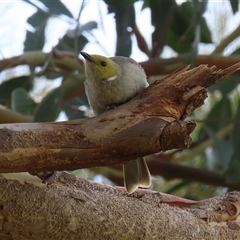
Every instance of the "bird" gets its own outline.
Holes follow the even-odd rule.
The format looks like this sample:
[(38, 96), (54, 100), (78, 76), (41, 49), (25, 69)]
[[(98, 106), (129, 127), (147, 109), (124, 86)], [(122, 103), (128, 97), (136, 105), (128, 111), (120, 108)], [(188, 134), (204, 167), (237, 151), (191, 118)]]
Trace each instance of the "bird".
[[(109, 57), (111, 58), (99, 55), (90, 55), (86, 52), (80, 51), (79, 53), (83, 56), (86, 80), (84, 81), (86, 95), (90, 106), (92, 108), (94, 115), (98, 115), (112, 108), (114, 108), (127, 102), (133, 98), (149, 86), (144, 70), (136, 61), (130, 58), (121, 56)], [(151, 176), (144, 157), (141, 157), (127, 162), (123, 166), (124, 185), (128, 193), (132, 193), (138, 189), (138, 187), (147, 188), (151, 185)]]

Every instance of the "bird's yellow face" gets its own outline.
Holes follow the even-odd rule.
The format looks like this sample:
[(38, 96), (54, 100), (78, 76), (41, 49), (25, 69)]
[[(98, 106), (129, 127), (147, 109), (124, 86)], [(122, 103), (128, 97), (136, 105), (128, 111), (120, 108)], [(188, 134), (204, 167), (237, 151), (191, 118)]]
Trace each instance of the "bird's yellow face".
[(86, 76), (88, 80), (92, 81), (96, 81), (100, 80), (105, 81), (111, 81), (115, 80), (118, 76), (118, 67), (116, 63), (115, 63), (109, 58), (99, 55), (89, 55), (85, 53), (81, 52), (81, 53), (85, 59)]

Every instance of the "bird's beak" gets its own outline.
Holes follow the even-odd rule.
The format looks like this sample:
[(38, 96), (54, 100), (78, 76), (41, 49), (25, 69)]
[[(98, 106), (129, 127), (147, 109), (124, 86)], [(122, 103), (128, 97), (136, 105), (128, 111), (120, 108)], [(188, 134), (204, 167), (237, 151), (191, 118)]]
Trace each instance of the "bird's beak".
[(95, 62), (91, 56), (85, 52), (80, 52), (82, 51), (79, 52), (87, 61), (95, 63)]

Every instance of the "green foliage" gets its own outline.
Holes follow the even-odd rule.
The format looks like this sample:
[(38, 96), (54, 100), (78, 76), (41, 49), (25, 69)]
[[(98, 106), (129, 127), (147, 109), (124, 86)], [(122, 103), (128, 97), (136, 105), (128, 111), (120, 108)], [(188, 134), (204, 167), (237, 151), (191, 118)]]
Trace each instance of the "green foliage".
[(240, 139), (240, 120), (239, 122), (240, 116), (240, 104), (238, 104), (237, 112), (236, 115), (235, 119), (237, 120), (234, 124), (233, 130), (233, 134), (232, 134), (230, 139), (232, 148), (232, 152), (231, 159), (230, 163), (226, 172), (226, 178), (229, 183), (233, 183), (240, 182), (240, 172), (239, 174), (240, 168), (240, 163), (239, 159), (240, 155), (240, 149), (239, 145)]
[(132, 44), (131, 33), (128, 29), (128, 27), (134, 28), (135, 26), (135, 10), (133, 4), (130, 4), (130, 0), (125, 6), (124, 2), (119, 6), (118, 4), (114, 3), (111, 1), (106, 1), (110, 3), (109, 4), (108, 9), (109, 9), (109, 13), (115, 13), (116, 29), (117, 34), (116, 51), (115, 55), (119, 55), (129, 57), (131, 54), (132, 48)]
[[(210, 131), (215, 133), (224, 127), (229, 124), (229, 121), (227, 121), (233, 117), (233, 114), (231, 105), (231, 101), (228, 97), (224, 97), (216, 103), (211, 109), (207, 117), (206, 116), (206, 120), (204, 123), (202, 130), (208, 129), (206, 130), (209, 131)], [(202, 135), (202, 132), (200, 132), (199, 135)]]
[[(62, 50), (74, 51), (74, 44), (75, 38), (73, 37), (69, 37), (68, 34), (65, 34), (62, 39), (61, 38), (59, 42), (56, 46), (57, 49)], [(81, 35), (77, 37), (77, 43), (78, 41), (77, 49), (81, 49), (85, 46), (88, 41), (83, 35)]]
[(27, 19), (27, 21), (35, 30), (34, 32), (28, 31), (27, 32), (26, 38), (24, 44), (24, 51), (41, 50), (43, 49), (45, 42), (45, 30), (47, 23), (48, 18), (49, 20), (49, 16), (48, 14), (38, 10), (38, 11)]
[(231, 5), (233, 13), (235, 14), (238, 10), (239, 12), (239, 1), (237, 0), (230, 0)]
[(16, 88), (16, 89), (12, 91), (11, 102), (11, 109), (16, 112), (27, 115), (32, 115), (34, 111), (34, 110), (37, 105), (33, 99), (31, 98), (26, 90), (22, 88)]
[(139, 0), (125, 0), (121, 1), (111, 0), (104, 0), (105, 3), (110, 7), (115, 7), (113, 8), (118, 7), (127, 7), (132, 5)]
[(49, 17), (49, 16), (46, 12), (38, 10), (38, 11), (28, 18), (27, 21), (30, 25), (32, 25), (33, 28), (38, 29), (40, 25), (42, 22), (46, 22)]
[(44, 27), (41, 27), (33, 33), (29, 31), (27, 31), (26, 39), (24, 43), (24, 51), (41, 50), (43, 49), (45, 41)]
[[(34, 77), (42, 77), (54, 80), (60, 77), (62, 78), (63, 74), (48, 68), (46, 62), (46, 69), (38, 73), (35, 68), (31, 69), (35, 76), (23, 76), (10, 79), (0, 84), (0, 102), (6, 106), (11, 106), (12, 110), (20, 113), (33, 116), (35, 121), (41, 122), (42, 121), (55, 121), (61, 111), (64, 111), (66, 106), (67, 116), (72, 119), (74, 115), (78, 117), (85, 117), (84, 113), (80, 112), (76, 115), (76, 110), (70, 109), (63, 102), (66, 96), (65, 92), (71, 95), (69, 90), (73, 91), (73, 89), (66, 84), (62, 87), (55, 89), (43, 98), (40, 104), (36, 104), (29, 96), (29, 92), (32, 89)], [(27, 0), (24, 1), (30, 4), (36, 6), (37, 11), (27, 19), (27, 23), (31, 25), (33, 30), (26, 30), (26, 37), (24, 43), (24, 52), (30, 51), (43, 50), (47, 37), (46, 29), (48, 25), (49, 19), (58, 17), (60, 19), (64, 15), (71, 19), (72, 22), (76, 22), (72, 14), (60, 0), (52, 2), (50, 1), (39, 1), (47, 8), (41, 8)], [(83, 34), (97, 28), (97, 22), (91, 21), (83, 25), (76, 23), (76, 28), (69, 28), (60, 40), (54, 47), (59, 50), (79, 53), (78, 52), (88, 43), (88, 39)], [(74, 72), (71, 77), (77, 82), (79, 78)]]
[(49, 12), (51, 12), (51, 14), (62, 15), (62, 14), (67, 16), (71, 18), (73, 18), (73, 15), (72, 14), (60, 0), (49, 1), (47, 0), (38, 0), (42, 3), (48, 8)]
[(204, 43), (212, 43), (210, 30), (207, 26), (205, 18), (202, 16), (203, 12), (201, 11), (192, 4), (192, 2), (186, 2), (181, 5), (176, 7), (175, 10), (174, 15), (172, 19), (172, 28), (168, 31), (166, 44), (168, 44), (172, 49), (178, 53), (182, 53), (191, 52), (193, 48), (193, 43), (196, 29), (199, 24), (200, 26), (201, 33), (200, 37), (200, 41)]
[(62, 109), (61, 107), (64, 91), (62, 87), (57, 87), (59, 88), (56, 88), (52, 91), (46, 96), (44, 97), (42, 101), (38, 106), (35, 111), (34, 120), (36, 122), (45, 122), (52, 121), (56, 120)]
[(152, 46), (155, 46), (152, 51), (152, 56), (156, 56), (157, 54), (161, 53), (165, 44), (165, 39), (166, 41), (167, 34), (172, 24), (174, 13), (177, 5), (176, 5), (175, 1), (161, 1), (149, 0), (149, 6), (151, 10), (151, 22), (155, 29), (153, 33), (152, 34)]
[(15, 77), (3, 82), (3, 83), (0, 84), (0, 103), (7, 106), (10, 101), (12, 92), (17, 88), (23, 88), (28, 91), (31, 90), (32, 86), (32, 84), (31, 80), (29, 76), (23, 76), (19, 77)]
[(97, 23), (93, 21), (91, 21), (83, 25), (79, 25), (78, 24), (77, 29), (73, 29), (69, 30), (68, 31), (59, 42), (56, 46), (57, 49), (65, 51), (70, 51), (74, 52), (76, 48), (77, 53), (80, 49), (83, 49), (86, 44), (87, 44), (88, 40), (84, 35), (82, 35), (84, 31), (91, 31), (96, 28), (97, 28)]
[(208, 89), (210, 93), (214, 93), (215, 90), (220, 91), (223, 96), (228, 96), (226, 95), (231, 94), (232, 91), (237, 87), (239, 82), (239, 78), (235, 76), (232, 76), (230, 77), (226, 80), (212, 86)]

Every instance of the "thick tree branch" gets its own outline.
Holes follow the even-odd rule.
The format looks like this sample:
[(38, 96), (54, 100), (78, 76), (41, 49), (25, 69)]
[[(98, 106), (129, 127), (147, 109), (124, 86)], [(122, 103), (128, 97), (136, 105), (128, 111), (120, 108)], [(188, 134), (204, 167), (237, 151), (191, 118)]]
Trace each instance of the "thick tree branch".
[(203, 104), (205, 98), (207, 97), (205, 88), (227, 77), (232, 73), (236, 72), (240, 67), (240, 63), (224, 70), (219, 70), (215, 67), (209, 67), (202, 65), (191, 70), (186, 66), (173, 73), (162, 81), (154, 83), (131, 101), (112, 110), (106, 112), (94, 118), (57, 123), (0, 124), (0, 172), (4, 172), (69, 170), (92, 167), (119, 164), (135, 158), (170, 149), (179, 148), (185, 148), (190, 146), (191, 142), (190, 134), (196, 126), (194, 122), (183, 121), (186, 116)]
[[(69, 174), (65, 173), (60, 176), (57, 182), (49, 186), (44, 185), (35, 177), (25, 174), (3, 174), (0, 178), (0, 191), (5, 194), (0, 194), (1, 212), (1, 224), (0, 239), (24, 239), (44, 239), (52, 240), (59, 239), (70, 239), (89, 240), (102, 239), (106, 240), (137, 239), (164, 239), (168, 240), (177, 239), (213, 239), (220, 235), (220, 239), (239, 239), (239, 229), (240, 193), (230, 193), (226, 195), (198, 202), (187, 200), (161, 193), (148, 190), (138, 190), (129, 196), (124, 188), (116, 187), (115, 188), (77, 178)], [(196, 205), (195, 209), (187, 208), (192, 205)]]

